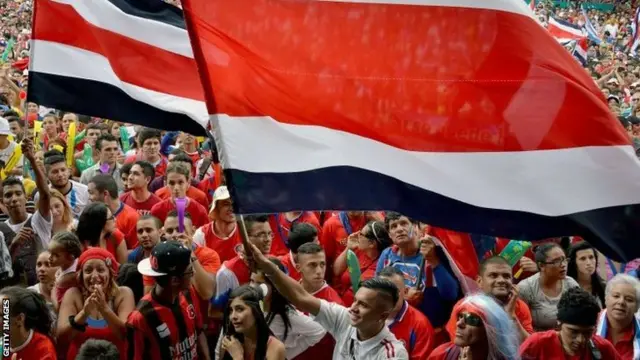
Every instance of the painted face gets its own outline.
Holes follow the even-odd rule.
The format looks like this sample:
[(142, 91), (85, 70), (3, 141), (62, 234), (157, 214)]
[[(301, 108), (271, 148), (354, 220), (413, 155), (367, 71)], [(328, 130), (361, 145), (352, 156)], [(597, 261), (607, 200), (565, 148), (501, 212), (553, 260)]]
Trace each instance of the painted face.
[(399, 219), (393, 220), (389, 222), (389, 234), (394, 244), (398, 246), (403, 246), (403, 245), (411, 242), (416, 241), (417, 231), (415, 227), (407, 217), (401, 216)]

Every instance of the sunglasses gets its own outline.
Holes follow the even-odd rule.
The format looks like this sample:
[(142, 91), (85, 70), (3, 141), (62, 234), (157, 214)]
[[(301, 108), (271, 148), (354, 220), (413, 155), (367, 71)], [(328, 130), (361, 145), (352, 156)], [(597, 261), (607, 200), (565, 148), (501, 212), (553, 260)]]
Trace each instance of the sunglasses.
[(457, 316), (458, 321), (463, 318), (465, 324), (470, 326), (479, 327), (483, 326), (483, 320), (477, 315), (471, 313), (465, 312), (459, 312)]

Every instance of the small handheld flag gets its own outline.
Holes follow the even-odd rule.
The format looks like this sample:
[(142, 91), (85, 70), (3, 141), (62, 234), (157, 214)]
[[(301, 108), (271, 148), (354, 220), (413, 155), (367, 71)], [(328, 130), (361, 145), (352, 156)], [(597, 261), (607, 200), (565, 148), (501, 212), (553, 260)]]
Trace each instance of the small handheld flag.
[[(532, 245), (532, 243), (524, 241), (511, 240), (498, 256), (505, 258), (509, 264), (513, 268), (524, 255)], [(523, 270), (522, 268), (513, 276), (517, 279), (522, 275)]]
[(127, 128), (123, 126), (121, 126), (119, 132), (120, 130), (120, 135), (122, 147), (122, 150), (125, 154), (130, 150), (129, 135)]
[(355, 253), (351, 250), (347, 250), (347, 262), (348, 272), (350, 276), (351, 281), (351, 285), (354, 295), (359, 288), (361, 275), (360, 265), (357, 257)]
[(68, 167), (71, 167), (73, 164), (75, 145), (75, 141), (74, 141), (76, 134), (76, 126), (75, 122), (70, 122), (68, 130), (66, 156), (66, 162)]

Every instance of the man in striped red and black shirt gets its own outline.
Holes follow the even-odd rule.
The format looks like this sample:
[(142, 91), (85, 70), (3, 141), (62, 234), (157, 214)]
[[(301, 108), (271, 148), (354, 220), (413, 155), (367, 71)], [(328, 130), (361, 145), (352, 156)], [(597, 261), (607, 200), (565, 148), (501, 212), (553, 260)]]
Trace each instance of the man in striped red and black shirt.
[(180, 242), (170, 240), (156, 244), (149, 258), (142, 260), (138, 265), (138, 271), (143, 275), (155, 277), (156, 284), (152, 291), (141, 299), (136, 309), (130, 315), (127, 322), (128, 330), (128, 360), (154, 359), (164, 360), (191, 359), (197, 360), (201, 359), (211, 360), (206, 338), (202, 332), (202, 321), (199, 303), (200, 296), (191, 282), (194, 272), (192, 252)]

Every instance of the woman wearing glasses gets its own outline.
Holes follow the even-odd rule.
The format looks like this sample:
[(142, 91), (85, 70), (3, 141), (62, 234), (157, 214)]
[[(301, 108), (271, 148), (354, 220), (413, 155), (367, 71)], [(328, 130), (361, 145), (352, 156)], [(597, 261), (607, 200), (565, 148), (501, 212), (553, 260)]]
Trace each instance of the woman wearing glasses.
[(562, 294), (571, 288), (579, 286), (575, 280), (567, 276), (567, 259), (565, 253), (559, 245), (554, 243), (547, 243), (538, 247), (535, 253), (535, 261), (540, 270), (539, 272), (519, 283), (518, 288), (521, 299), (526, 302), (532, 312), (533, 326), (535, 331), (542, 331), (555, 329), (557, 322), (557, 306)]
[(441, 345), (432, 352), (428, 360), (448, 360), (453, 359), (457, 360), (474, 359), (501, 360), (519, 360), (518, 350), (519, 342), (518, 334), (510, 317), (494, 299), (486, 295), (479, 294), (469, 296), (460, 302), (453, 310), (452, 317), (457, 318), (455, 336), (452, 341)]
[(126, 243), (121, 233), (116, 229), (114, 216), (110, 210), (104, 203), (98, 202), (94, 202), (85, 207), (79, 218), (76, 234), (86, 248), (93, 247), (97, 247), (105, 249), (112, 254), (119, 264), (123, 264), (127, 262), (127, 250)]
[(354, 233), (348, 237), (346, 249), (340, 254), (334, 263), (333, 268), (333, 273), (339, 280), (336, 286), (336, 290), (342, 298), (345, 306), (350, 306), (354, 298), (349, 271), (347, 269), (347, 254), (348, 250), (354, 251), (357, 255), (360, 267), (361, 282), (374, 277), (379, 257), (383, 250), (390, 246), (392, 242), (382, 221), (371, 221), (364, 226), (361, 231)]

